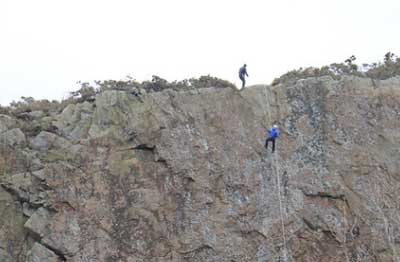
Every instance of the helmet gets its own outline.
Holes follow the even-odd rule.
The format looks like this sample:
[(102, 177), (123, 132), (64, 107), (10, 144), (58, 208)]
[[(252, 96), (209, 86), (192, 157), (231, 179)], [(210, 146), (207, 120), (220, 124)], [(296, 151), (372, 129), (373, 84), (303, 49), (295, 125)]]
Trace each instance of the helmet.
[(274, 128), (278, 128), (278, 125), (274, 124), (273, 127)]

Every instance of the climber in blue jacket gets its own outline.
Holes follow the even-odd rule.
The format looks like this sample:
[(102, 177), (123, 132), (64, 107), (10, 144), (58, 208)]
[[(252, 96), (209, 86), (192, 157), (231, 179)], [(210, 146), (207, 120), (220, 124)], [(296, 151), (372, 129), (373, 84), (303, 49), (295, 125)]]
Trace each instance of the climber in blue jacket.
[(269, 129), (268, 130), (268, 138), (266, 139), (265, 146), (268, 150), (268, 142), (272, 141), (272, 153), (274, 153), (275, 149), (275, 141), (278, 136), (279, 138), (279, 130), (277, 125), (273, 125), (273, 127)]

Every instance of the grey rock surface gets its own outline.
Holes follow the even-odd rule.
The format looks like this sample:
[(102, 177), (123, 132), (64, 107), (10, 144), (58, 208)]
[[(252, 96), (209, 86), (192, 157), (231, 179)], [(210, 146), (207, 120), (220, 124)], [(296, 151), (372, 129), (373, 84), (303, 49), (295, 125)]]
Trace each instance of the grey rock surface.
[(2, 133), (16, 126), (17, 126), (17, 120), (8, 115), (0, 114), (0, 133)]
[(39, 238), (41, 238), (48, 234), (49, 230), (49, 224), (51, 217), (48, 210), (44, 208), (39, 208), (29, 219), (25, 224), (24, 227), (31, 231), (33, 233)]
[(42, 245), (38, 243), (35, 243), (31, 250), (28, 252), (26, 262), (61, 262), (62, 260), (53, 252)]
[(36, 136), (36, 137), (31, 140), (31, 145), (34, 149), (44, 151), (50, 149), (53, 145), (57, 138), (57, 135), (49, 132), (43, 131)]
[[(124, 90), (108, 90), (97, 94), (93, 101), (68, 105), (61, 113), (47, 118), (58, 129), (25, 135), (28, 143), (21, 141), (14, 150), (2, 143), (0, 159), (0, 197), (1, 219), (10, 229), (0, 228), (0, 256), (30, 261), (102, 261), (302, 261), (400, 261), (400, 130), (400, 79), (375, 80), (346, 76), (338, 80), (327, 77), (307, 78), (288, 85), (254, 86), (238, 92), (228, 88), (207, 88), (185, 91), (166, 90), (143, 94), (139, 98)], [(280, 125), (281, 134), (274, 155), (264, 147), (267, 129), (273, 124)], [(0, 135), (20, 127), (19, 122), (10, 116), (0, 115)]]
[(6, 131), (3, 133), (2, 134), (3, 138), (3, 142), (7, 145), (11, 147), (19, 146), (24, 144), (26, 142), (26, 138), (24, 133), (18, 128), (17, 128)]

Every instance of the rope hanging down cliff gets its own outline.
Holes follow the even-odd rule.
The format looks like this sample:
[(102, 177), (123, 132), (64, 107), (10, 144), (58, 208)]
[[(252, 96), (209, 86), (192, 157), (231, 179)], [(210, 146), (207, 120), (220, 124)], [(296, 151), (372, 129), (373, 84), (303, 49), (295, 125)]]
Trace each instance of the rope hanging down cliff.
[[(277, 182), (278, 200), (279, 198), (280, 213), (281, 227), (283, 246), (283, 262), (287, 262), (287, 252), (286, 241), (285, 228), (283, 214), (283, 208), (281, 191), (280, 182), (280, 175), (279, 161), (277, 161), (277, 157), (276, 157), (278, 153), (276, 152), (273, 156), (275, 171)], [(265, 89), (264, 96), (265, 94), (266, 105), (267, 107), (265, 115), (266, 124), (268, 127), (268, 123), (272, 124), (272, 118), (271, 118), (269, 97), (267, 94), (268, 86), (266, 86)]]

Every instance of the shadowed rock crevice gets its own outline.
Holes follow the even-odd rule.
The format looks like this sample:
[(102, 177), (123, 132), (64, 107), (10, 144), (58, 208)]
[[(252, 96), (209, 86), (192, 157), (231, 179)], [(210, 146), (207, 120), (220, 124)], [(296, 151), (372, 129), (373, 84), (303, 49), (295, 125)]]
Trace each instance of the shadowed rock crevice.
[(334, 200), (340, 199), (338, 200), (346, 201), (346, 198), (344, 194), (341, 194), (337, 195), (326, 192), (317, 192), (316, 194), (304, 192), (303, 190), (304, 195), (308, 197), (315, 198), (326, 198)]
[(154, 153), (155, 149), (155, 148), (154, 144), (153, 146), (150, 146), (146, 144), (142, 144), (138, 145), (132, 148), (135, 150), (139, 150), (148, 151)]
[(41, 243), (41, 244), (47, 248), (52, 251), (59, 257), (60, 261), (67, 261), (67, 258), (65, 254), (64, 254), (59, 250), (58, 250), (51, 246)]

